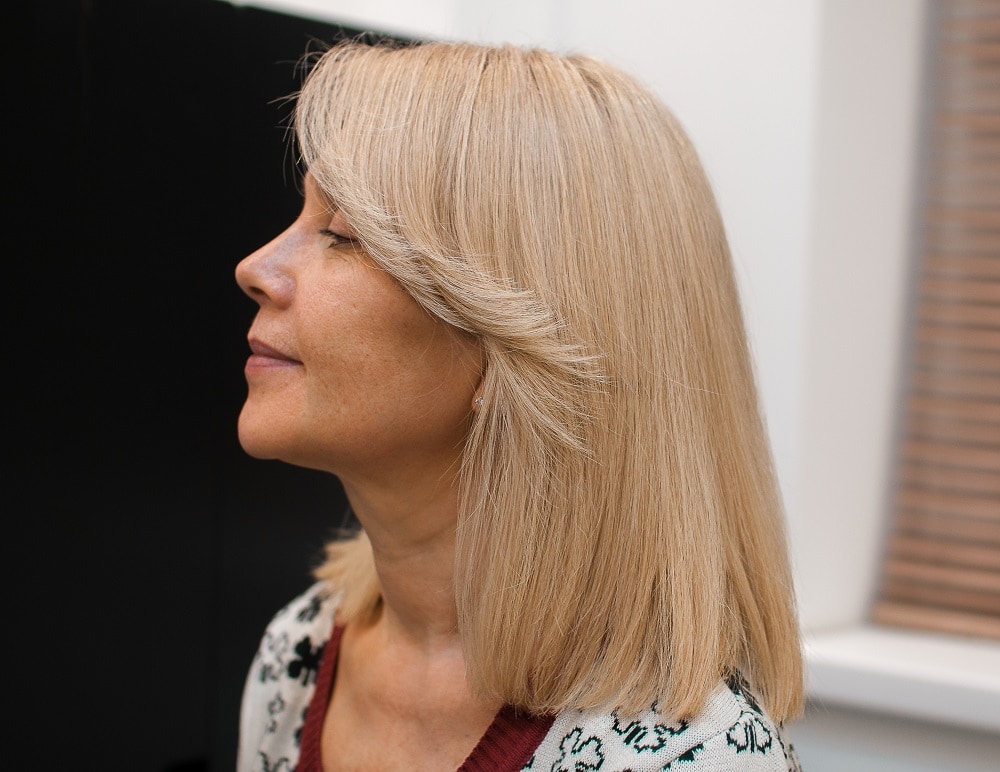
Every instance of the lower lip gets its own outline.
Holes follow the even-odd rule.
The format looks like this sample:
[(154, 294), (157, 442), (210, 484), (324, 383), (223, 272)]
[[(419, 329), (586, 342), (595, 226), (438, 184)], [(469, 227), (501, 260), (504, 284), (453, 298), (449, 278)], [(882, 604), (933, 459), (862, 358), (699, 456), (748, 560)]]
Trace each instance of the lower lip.
[(286, 369), (300, 367), (302, 363), (295, 360), (284, 359), (255, 354), (253, 354), (247, 360), (245, 367), (246, 372), (252, 371)]

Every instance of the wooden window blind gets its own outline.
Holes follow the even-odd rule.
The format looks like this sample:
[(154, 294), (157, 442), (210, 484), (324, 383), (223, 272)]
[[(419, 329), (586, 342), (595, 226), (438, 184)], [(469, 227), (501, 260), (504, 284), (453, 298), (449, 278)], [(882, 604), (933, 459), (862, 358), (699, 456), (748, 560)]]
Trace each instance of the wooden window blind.
[(896, 454), (894, 509), (873, 616), (876, 623), (1000, 639), (1000, 0), (948, 0), (932, 4), (926, 154), (921, 200), (920, 249), (912, 302), (899, 443)]

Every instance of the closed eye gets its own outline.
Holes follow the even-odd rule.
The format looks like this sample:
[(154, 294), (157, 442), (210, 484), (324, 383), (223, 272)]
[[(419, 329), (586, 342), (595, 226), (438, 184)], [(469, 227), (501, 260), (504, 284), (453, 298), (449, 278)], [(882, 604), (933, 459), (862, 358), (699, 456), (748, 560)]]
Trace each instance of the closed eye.
[(355, 243), (355, 240), (349, 237), (339, 234), (328, 228), (323, 228), (319, 230), (319, 234), (330, 239), (329, 247), (334, 248), (345, 245), (350, 245)]

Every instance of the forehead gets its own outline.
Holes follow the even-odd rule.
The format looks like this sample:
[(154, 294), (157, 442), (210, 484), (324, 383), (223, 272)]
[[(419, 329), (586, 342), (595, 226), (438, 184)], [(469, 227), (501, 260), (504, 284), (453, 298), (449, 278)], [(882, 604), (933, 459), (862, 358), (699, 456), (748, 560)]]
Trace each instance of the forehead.
[(307, 169), (303, 175), (302, 180), (302, 187), (305, 198), (318, 202), (324, 201), (327, 197), (311, 173)]
[(302, 188), (306, 206), (310, 209), (317, 212), (324, 212), (332, 214), (338, 211), (339, 207), (328, 194), (319, 184), (311, 173), (306, 169), (302, 179)]

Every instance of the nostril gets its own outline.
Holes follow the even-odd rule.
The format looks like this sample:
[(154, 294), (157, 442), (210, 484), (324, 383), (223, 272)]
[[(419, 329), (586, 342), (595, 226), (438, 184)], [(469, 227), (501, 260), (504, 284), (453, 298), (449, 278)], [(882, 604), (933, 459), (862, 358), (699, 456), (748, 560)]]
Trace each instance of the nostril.
[(259, 304), (263, 303), (269, 298), (270, 294), (261, 282), (252, 280), (252, 279), (247, 280), (243, 277), (238, 276), (237, 282), (241, 290), (251, 299)]

